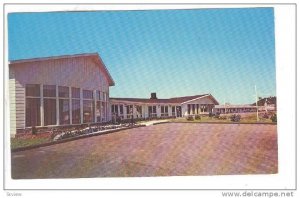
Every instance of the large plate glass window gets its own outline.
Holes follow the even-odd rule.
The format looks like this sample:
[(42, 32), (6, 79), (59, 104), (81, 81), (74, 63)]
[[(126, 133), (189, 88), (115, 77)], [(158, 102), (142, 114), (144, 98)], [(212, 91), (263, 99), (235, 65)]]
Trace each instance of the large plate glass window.
[(39, 126), (41, 125), (41, 114), (40, 110), (41, 102), (40, 85), (38, 84), (27, 84), (25, 89), (26, 99), (26, 114), (25, 121), (26, 127)]
[(61, 86), (58, 87), (59, 101), (59, 116), (60, 124), (62, 125), (66, 124), (70, 124), (70, 113), (69, 91), (69, 87)]
[(43, 85), (43, 94), (44, 100), (43, 98), (44, 104), (44, 124), (45, 126), (50, 125), (55, 125), (57, 124), (56, 115), (56, 85)]
[(93, 95), (93, 91), (89, 90), (83, 90), (83, 119), (83, 123), (89, 123), (94, 121), (94, 106)]
[(81, 123), (80, 108), (80, 90), (81, 89), (72, 87), (71, 89), (72, 103), (72, 124), (79, 124)]

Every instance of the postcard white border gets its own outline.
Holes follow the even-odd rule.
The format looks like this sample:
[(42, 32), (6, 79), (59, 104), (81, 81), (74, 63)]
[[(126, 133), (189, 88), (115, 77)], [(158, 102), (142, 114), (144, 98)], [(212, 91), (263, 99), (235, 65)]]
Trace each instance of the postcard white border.
[[(61, 4), (57, 5), (5, 5), (5, 21), (6, 21), (7, 13), (12, 12), (71, 11), (90, 10), (121, 10), (154, 9), (179, 9), (202, 8), (238, 8), (261, 7), (273, 7), (275, 12), (276, 61), (276, 80), (278, 103), (278, 130), (279, 152), (279, 173), (272, 175), (246, 175), (224, 176), (195, 176), (173, 177), (154, 177), (112, 178), (67, 179), (22, 180), (12, 180), (10, 176), (10, 151), (7, 143), (5, 149), (5, 188), (8, 189), (295, 189), (295, 137), (295, 100), (296, 96), (295, 89), (295, 47), (296, 43), (295, 38), (295, 5), (256, 5), (250, 4), (232, 5), (228, 4), (224, 5), (126, 5), (66, 5)], [(6, 22), (5, 32), (5, 80), (5, 106), (8, 107), (8, 72), (7, 68), (8, 62), (7, 57), (7, 24)], [(6, 108), (4, 119), (5, 119), (5, 132), (9, 131), (8, 108)], [(6, 133), (5, 142), (9, 142), (9, 133)]]

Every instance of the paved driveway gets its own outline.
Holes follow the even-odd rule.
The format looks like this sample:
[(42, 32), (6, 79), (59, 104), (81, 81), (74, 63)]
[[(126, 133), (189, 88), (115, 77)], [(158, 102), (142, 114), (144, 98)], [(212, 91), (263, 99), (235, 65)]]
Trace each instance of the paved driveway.
[(126, 130), (115, 133), (92, 137), (36, 149), (12, 153), (12, 177), (16, 179), (23, 178), (67, 178), (90, 177), (147, 176), (213, 175), (228, 174), (264, 174), (277, 173), (278, 166), (277, 159), (277, 138), (276, 125), (230, 124), (199, 124), (170, 123)]

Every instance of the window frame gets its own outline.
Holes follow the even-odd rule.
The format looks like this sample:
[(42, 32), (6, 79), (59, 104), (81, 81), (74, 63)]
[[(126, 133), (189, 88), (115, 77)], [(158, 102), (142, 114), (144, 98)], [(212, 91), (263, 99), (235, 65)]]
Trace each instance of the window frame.
[[(92, 90), (84, 89), (76, 87), (61, 85), (37, 84), (25, 84), (25, 103), (24, 107), (25, 117), (25, 127), (32, 127), (32, 125), (27, 124), (30, 120), (26, 122), (29, 119), (34, 120), (26, 115), (28, 110), (27, 106), (36, 104), (40, 107), (34, 112), (31, 114), (33, 115), (37, 114), (38, 118), (34, 118), (37, 127), (44, 127), (66, 125), (76, 125), (84, 123), (91, 123), (107, 121), (107, 117), (109, 113), (109, 105), (108, 93), (97, 90)], [(85, 105), (88, 105), (88, 112), (91, 113), (89, 119), (84, 119), (84, 114), (86, 111)], [(28, 102), (27, 103), (28, 99), (34, 99), (40, 102)], [(117, 111), (119, 107), (118, 105)]]
[[(71, 93), (70, 92), (70, 87), (66, 86), (58, 86), (58, 109), (59, 121), (59, 125), (70, 125), (71, 123), (72, 104), (72, 100), (70, 97)], [(62, 123), (62, 115), (60, 109), (61, 111), (61, 101), (68, 101), (68, 123)], [(60, 95), (60, 89), (62, 89), (62, 88), (67, 90), (67, 96), (64, 96)], [(71, 99), (71, 103), (70, 100)]]
[[(39, 114), (38, 112), (39, 116), (37, 117), (39, 117), (38, 122), (39, 120), (39, 126), (38, 123), (34, 126), (41, 127), (42, 125), (42, 115), (43, 117), (41, 109), (42, 101), (42, 94), (41, 90), (42, 85), (40, 84), (26, 84), (25, 87), (25, 108), (24, 106), (25, 114), (25, 127), (33, 127), (33, 125), (29, 126), (27, 124), (27, 112), (28, 114), (27, 109), (27, 100), (30, 99), (39, 99)], [(38, 96), (31, 96), (29, 95), (27, 96), (28, 89), (27, 91), (27, 86), (29, 86), (32, 85), (37, 86), (39, 91), (37, 92), (39, 93)]]
[[(59, 105), (57, 104), (58, 98), (58, 86), (56, 85), (52, 85), (44, 84), (42, 85), (42, 89), (43, 95), (42, 93), (43, 103), (43, 115), (44, 113), (43, 117), (44, 121), (43, 126), (56, 126), (60, 124), (56, 122), (59, 120), (58, 119), (57, 115), (58, 111), (57, 106)], [(45, 102), (47, 100), (54, 100), (55, 102), (55, 122), (54, 124), (50, 123), (52, 124), (46, 124), (46, 118), (47, 114), (45, 112), (45, 105), (46, 107)], [(45, 87), (47, 86), (51, 86), (55, 87), (55, 96), (45, 96)], [(53, 109), (52, 107), (51, 109)]]
[[(148, 108), (148, 117), (152, 118), (156, 118), (157, 116), (157, 110), (156, 105), (149, 105)], [(151, 108), (151, 112), (150, 114), (150, 110)], [(154, 112), (156, 113), (153, 113)]]
[(169, 110), (168, 109), (168, 105), (162, 105), (161, 108), (161, 117), (168, 117)]
[(133, 110), (134, 112), (133, 107), (133, 105), (126, 105), (125, 108), (126, 106), (125, 110), (126, 108), (126, 117), (127, 119), (131, 119), (133, 115)]

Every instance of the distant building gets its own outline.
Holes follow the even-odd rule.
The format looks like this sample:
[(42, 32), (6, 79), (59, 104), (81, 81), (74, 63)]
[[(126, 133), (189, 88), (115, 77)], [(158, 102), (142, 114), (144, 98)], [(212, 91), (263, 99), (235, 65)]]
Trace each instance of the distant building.
[(266, 102), (264, 106), (258, 106), (259, 111), (263, 111), (267, 112), (276, 111), (276, 105), (274, 104), (266, 104)]
[(30, 59), (11, 61), (9, 65), (9, 83), (10, 105), (10, 128), (11, 134), (13, 137), (17, 130), (33, 126), (38, 127), (48, 127), (62, 125), (76, 125), (84, 123), (101, 122), (105, 122), (110, 120), (109, 87), (114, 85), (114, 82), (103, 62), (96, 52), (91, 54), (86, 54)]
[(226, 114), (229, 113), (242, 113), (251, 112), (255, 112), (257, 111), (257, 107), (256, 106), (248, 105), (232, 105), (229, 104), (225, 105), (216, 105), (214, 108), (214, 113)]
[(152, 93), (150, 98), (110, 98), (112, 115), (116, 115), (118, 117), (122, 119), (139, 118), (151, 118), (176, 117), (181, 117), (189, 115), (206, 114), (212, 112), (215, 105), (219, 104), (215, 98), (210, 94), (206, 94), (200, 95), (179, 97), (173, 98), (163, 99), (159, 99), (156, 97), (156, 93)]

